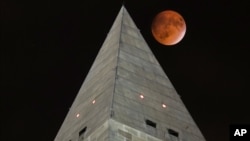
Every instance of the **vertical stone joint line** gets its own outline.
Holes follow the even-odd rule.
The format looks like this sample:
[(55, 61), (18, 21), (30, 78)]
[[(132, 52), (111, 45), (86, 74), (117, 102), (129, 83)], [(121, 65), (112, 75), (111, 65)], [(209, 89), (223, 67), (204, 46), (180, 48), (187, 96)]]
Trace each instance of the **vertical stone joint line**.
[(118, 65), (120, 50), (120, 44), (121, 38), (122, 28), (124, 13), (124, 8), (122, 5), (122, 14), (120, 27), (119, 38), (118, 48), (117, 51), (118, 51), (117, 56), (117, 60), (115, 68), (115, 76), (114, 80), (115, 78), (114, 83), (114, 85), (112, 97), (111, 105), (110, 109), (111, 107), (110, 111), (111, 109), (110, 114), (111, 119), (114, 115), (115, 114), (113, 110), (114, 96), (115, 92), (116, 84), (117, 77)]

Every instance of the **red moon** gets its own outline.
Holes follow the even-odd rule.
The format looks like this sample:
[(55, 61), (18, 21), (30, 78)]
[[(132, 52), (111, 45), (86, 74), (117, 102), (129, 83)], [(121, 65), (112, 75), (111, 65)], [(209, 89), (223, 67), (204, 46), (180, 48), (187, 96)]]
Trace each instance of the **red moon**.
[(174, 11), (170, 10), (166, 10), (158, 14), (154, 19), (152, 23), (151, 30), (154, 37), (158, 42), (164, 45), (174, 45), (181, 41), (184, 36), (186, 32), (186, 25), (184, 20), (182, 16), (178, 13)]

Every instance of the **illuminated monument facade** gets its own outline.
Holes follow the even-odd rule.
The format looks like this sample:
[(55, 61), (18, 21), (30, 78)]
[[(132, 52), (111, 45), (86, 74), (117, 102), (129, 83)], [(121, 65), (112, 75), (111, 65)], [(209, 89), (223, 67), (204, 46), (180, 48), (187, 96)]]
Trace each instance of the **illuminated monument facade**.
[(122, 6), (118, 15), (115, 20), (113, 25), (96, 58), (67, 115), (54, 141), (206, 141), (182, 102), (179, 96), (150, 49), (137, 28), (126, 9)]

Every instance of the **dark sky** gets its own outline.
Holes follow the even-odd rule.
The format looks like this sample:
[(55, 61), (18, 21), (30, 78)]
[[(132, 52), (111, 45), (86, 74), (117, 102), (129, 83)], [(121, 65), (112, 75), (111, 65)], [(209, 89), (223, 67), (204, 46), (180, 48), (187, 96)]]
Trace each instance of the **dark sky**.
[[(52, 141), (56, 135), (64, 119), (102, 44), (111, 26), (121, 7), (122, 0), (112, 0), (106, 1), (102, 0), (88, 1), (83, 0), (53, 1), (21, 1), (3, 0), (1, 4), (1, 36), (0, 40), (1, 54), (1, 75), (0, 79), (1, 89), (1, 133), (0, 140), (5, 141), (23, 140)], [(229, 125), (236, 123), (250, 123), (249, 68), (250, 64), (249, 53), (249, 37), (250, 13), (247, 9), (247, 2), (238, 1), (206, 0), (126, 0), (125, 5), (128, 11), (166, 73), (175, 87), (207, 141), (227, 141), (229, 136)], [(183, 40), (177, 45), (170, 47), (166, 47), (156, 42), (151, 35), (151, 22), (156, 14), (167, 9), (175, 10), (183, 16), (187, 25), (187, 32)]]

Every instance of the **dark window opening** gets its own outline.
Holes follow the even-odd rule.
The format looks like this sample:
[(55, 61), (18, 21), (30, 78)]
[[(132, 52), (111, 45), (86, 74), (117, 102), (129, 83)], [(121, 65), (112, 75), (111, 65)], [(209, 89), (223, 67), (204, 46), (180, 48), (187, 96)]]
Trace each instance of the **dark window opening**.
[(82, 136), (86, 131), (87, 127), (85, 127), (79, 132), (79, 136)]
[(84, 133), (86, 132), (87, 128), (88, 127), (84, 127), (79, 133), (79, 141), (83, 141), (84, 139)]
[(152, 121), (148, 120), (146, 120), (146, 124), (152, 127), (156, 128), (156, 123)]
[(168, 133), (173, 136), (178, 137), (179, 136), (178, 132), (175, 131), (171, 129), (168, 129)]

